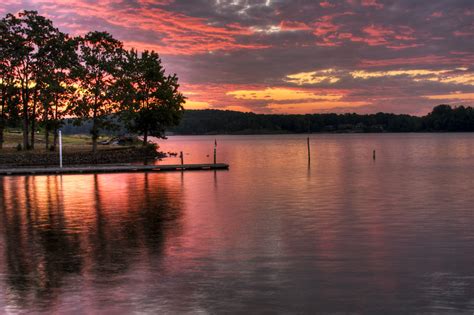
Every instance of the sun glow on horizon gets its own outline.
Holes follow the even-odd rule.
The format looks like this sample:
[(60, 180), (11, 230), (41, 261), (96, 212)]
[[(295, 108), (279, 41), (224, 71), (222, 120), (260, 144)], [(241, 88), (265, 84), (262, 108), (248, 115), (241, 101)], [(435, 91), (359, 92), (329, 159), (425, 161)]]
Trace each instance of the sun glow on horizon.
[(341, 94), (337, 94), (325, 93), (317, 94), (314, 92), (302, 90), (285, 88), (273, 88), (269, 87), (262, 90), (239, 90), (227, 92), (226, 94), (238, 99), (249, 100), (281, 101), (302, 100), (339, 100), (344, 96)]

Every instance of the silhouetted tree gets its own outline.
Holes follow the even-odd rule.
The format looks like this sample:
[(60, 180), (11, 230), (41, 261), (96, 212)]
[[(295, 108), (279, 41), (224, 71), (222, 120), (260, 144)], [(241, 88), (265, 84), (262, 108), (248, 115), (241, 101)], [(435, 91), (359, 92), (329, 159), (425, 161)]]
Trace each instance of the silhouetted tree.
[(3, 146), (4, 138), (4, 132), (7, 122), (8, 114), (8, 110), (12, 105), (13, 92), (15, 88), (14, 81), (13, 51), (14, 47), (11, 42), (12, 39), (10, 33), (9, 28), (5, 20), (3, 18), (0, 22), (0, 98), (0, 150)]
[(122, 43), (112, 37), (109, 33), (103, 32), (89, 32), (84, 38), (79, 38), (79, 57), (80, 65), (77, 71), (77, 83), (79, 87), (78, 91), (79, 95), (77, 100), (69, 107), (75, 116), (83, 121), (88, 120), (92, 120), (92, 129), (91, 129), (93, 152), (97, 152), (97, 139), (99, 138), (100, 130), (113, 127), (109, 115), (113, 113), (117, 106), (114, 100), (113, 94), (116, 83), (116, 75), (119, 62), (123, 53)]
[(52, 148), (55, 151), (57, 140), (58, 129), (63, 125), (63, 119), (68, 112), (68, 103), (73, 99), (76, 89), (73, 83), (74, 79), (71, 74), (78, 69), (78, 57), (76, 51), (78, 42), (62, 32), (58, 32), (45, 45), (43, 60), (43, 71), (39, 77), (38, 84), (41, 90), (40, 97), (42, 105), (42, 124), (45, 130), (45, 145), (47, 150), (49, 147), (49, 137), (51, 130), (54, 136)]
[(179, 85), (176, 75), (170, 76), (166, 76), (160, 60), (159, 55), (155, 52), (144, 51), (140, 56), (137, 51), (132, 50), (125, 53), (121, 68), (121, 80), (118, 81), (117, 88), (117, 94), (118, 100), (121, 104), (121, 116), (127, 127), (132, 132), (143, 135), (143, 145), (147, 144), (148, 136), (163, 137), (166, 128), (177, 124), (181, 117), (183, 109), (184, 97), (178, 90)]
[[(10, 38), (9, 44), (14, 48), (12, 57), (14, 68), (15, 84), (19, 84), (22, 107), (23, 131), (23, 147), (26, 148), (34, 147), (34, 141), (37, 106), (39, 93), (38, 84), (38, 74), (43, 71), (43, 66), (42, 57), (45, 44), (57, 30), (53, 26), (52, 21), (40, 15), (35, 11), (21, 11), (17, 17), (11, 14), (7, 14), (3, 21)], [(31, 122), (31, 144), (28, 138), (30, 120)]]

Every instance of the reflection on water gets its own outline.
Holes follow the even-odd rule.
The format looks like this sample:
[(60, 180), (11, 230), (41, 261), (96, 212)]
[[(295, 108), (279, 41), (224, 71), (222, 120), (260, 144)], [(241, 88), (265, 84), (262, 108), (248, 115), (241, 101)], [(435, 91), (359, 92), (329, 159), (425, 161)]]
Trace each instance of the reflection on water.
[(75, 291), (84, 292), (93, 296), (95, 290), (118, 288), (124, 284), (122, 277), (128, 270), (146, 262), (159, 265), (168, 240), (179, 235), (183, 204), (178, 182), (170, 183), (146, 174), (133, 174), (125, 177), (121, 175), (102, 176), (96, 175), (72, 176), (47, 176), (0, 178), (2, 248), (4, 252), (2, 264), (2, 296), (9, 308), (38, 308), (46, 310), (63, 298), (64, 288), (72, 291), (68, 299), (79, 300), (79, 296), (74, 296)]
[[(395, 313), (472, 312), (474, 308), (474, 253), (474, 216), (472, 212), (474, 201), (474, 134), (405, 135), (315, 135), (311, 137), (311, 165), (307, 163), (306, 136), (218, 136), (218, 161), (231, 163), (230, 171), (150, 174), (125, 174), (66, 176), (0, 177), (0, 305), (5, 311), (68, 312), (96, 313), (102, 311), (126, 313), (247, 312), (313, 313), (318, 312)], [(171, 137), (162, 144), (164, 151), (185, 151), (185, 162), (210, 162), (215, 137)], [(377, 161), (372, 160), (372, 151), (377, 150)]]

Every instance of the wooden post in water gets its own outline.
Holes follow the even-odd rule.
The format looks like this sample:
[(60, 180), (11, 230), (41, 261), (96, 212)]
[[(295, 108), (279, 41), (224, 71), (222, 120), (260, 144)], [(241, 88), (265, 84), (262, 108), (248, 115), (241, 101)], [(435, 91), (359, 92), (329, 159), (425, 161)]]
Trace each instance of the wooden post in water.
[(59, 156), (60, 164), (60, 168), (63, 168), (63, 164), (62, 147), (62, 134), (61, 130), (58, 131), (59, 135)]
[(376, 150), (373, 150), (373, 159), (375, 162), (376, 158)]
[(310, 140), (308, 136), (307, 139), (307, 143), (308, 159), (308, 163), (309, 163), (311, 159), (310, 144)]
[(216, 164), (216, 157), (217, 143), (216, 139), (215, 139), (214, 154), (214, 164)]
[(184, 163), (184, 158), (182, 150), (180, 153), (181, 165), (185, 164)]

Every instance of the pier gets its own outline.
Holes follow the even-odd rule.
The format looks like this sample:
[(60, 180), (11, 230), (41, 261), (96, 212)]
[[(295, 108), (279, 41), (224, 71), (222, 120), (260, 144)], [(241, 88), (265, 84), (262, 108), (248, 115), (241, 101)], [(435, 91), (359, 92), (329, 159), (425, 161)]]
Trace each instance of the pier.
[(32, 167), (30, 168), (26, 167), (20, 168), (0, 169), (0, 176), (29, 175), (51, 175), (74, 174), (88, 174), (111, 173), (129, 173), (152, 172), (189, 171), (216, 170), (229, 170), (229, 164), (219, 163), (214, 164), (188, 164), (166, 165), (134, 165), (130, 164), (126, 165), (97, 165), (87, 166), (55, 167)]

